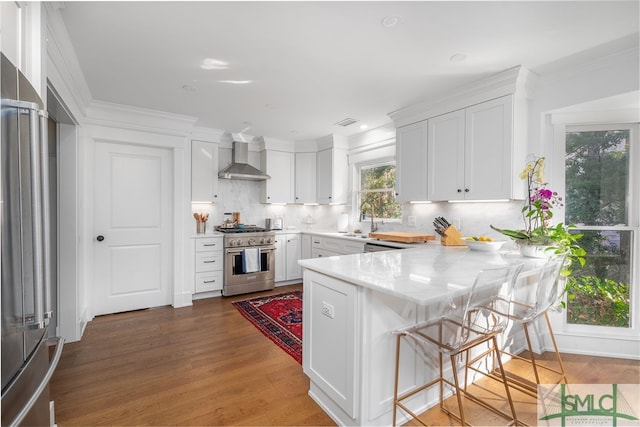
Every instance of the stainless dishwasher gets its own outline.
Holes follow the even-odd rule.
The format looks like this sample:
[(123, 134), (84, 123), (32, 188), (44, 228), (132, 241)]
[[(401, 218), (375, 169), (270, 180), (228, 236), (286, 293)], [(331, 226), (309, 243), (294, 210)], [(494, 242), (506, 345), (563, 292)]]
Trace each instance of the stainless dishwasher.
[(375, 242), (376, 243), (370, 242), (366, 242), (364, 248), (364, 252), (373, 252), (384, 251), (400, 249), (405, 249), (401, 247), (394, 246), (380, 242), (381, 243)]

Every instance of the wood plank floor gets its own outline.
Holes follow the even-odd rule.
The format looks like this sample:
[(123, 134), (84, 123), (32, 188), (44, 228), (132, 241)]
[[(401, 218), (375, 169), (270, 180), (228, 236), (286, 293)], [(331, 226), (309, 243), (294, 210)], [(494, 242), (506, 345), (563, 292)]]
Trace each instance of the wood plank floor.
[[(148, 425), (336, 425), (308, 395), (309, 381), (296, 361), (275, 345), (237, 312), (230, 302), (248, 298), (253, 295), (241, 295), (236, 297), (199, 300), (191, 307), (176, 309), (165, 307), (98, 317), (88, 325), (81, 342), (67, 344), (51, 383), (51, 396), (55, 403), (57, 424), (61, 426)], [(623, 383), (640, 380), (640, 362), (608, 358), (564, 355), (571, 383)], [(431, 425), (456, 425), (435, 407), (424, 415)], [(276, 289), (263, 295), (301, 289), (301, 284)]]

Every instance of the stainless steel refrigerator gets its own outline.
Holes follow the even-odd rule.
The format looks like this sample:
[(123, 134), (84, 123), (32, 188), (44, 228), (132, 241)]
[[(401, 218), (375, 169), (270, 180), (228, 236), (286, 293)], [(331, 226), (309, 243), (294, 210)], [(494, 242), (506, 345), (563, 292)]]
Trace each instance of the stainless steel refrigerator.
[[(48, 383), (60, 357), (65, 339), (59, 338), (48, 339), (48, 324), (53, 315), (50, 306), (49, 215), (47, 162), (48, 154), (46, 142), (47, 116), (43, 103), (29, 82), (2, 53), (0, 67), (1, 107), (1, 198), (1, 316), (2, 320), (1, 351), (1, 426), (32, 425), (42, 426), (51, 425), (53, 418), (49, 396)], [(57, 348), (50, 355), (49, 346), (55, 343)]]

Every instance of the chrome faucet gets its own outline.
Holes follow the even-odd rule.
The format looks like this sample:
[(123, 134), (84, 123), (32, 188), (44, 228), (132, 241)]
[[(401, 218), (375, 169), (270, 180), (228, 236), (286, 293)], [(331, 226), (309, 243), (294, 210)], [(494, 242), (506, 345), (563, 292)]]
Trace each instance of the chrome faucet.
[(374, 210), (372, 205), (371, 214), (371, 227), (370, 232), (372, 233), (378, 231), (378, 227), (376, 223), (374, 221)]

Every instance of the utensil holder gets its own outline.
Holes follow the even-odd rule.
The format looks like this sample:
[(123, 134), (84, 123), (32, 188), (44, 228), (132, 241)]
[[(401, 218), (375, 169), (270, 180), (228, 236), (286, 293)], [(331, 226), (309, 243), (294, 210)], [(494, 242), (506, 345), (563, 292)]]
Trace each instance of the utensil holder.
[(204, 222), (197, 221), (196, 224), (196, 230), (197, 234), (202, 234), (206, 233), (206, 221)]
[(462, 239), (462, 235), (459, 230), (458, 230), (451, 224), (444, 232), (444, 234), (441, 239), (441, 244), (447, 246), (467, 246)]

